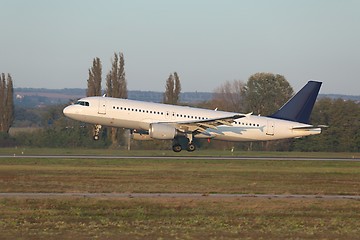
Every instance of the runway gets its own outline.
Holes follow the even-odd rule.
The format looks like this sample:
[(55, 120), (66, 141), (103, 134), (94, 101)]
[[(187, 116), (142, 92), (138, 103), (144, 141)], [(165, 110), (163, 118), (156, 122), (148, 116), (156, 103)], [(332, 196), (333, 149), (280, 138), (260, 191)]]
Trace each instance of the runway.
[(0, 193), (0, 198), (62, 198), (66, 197), (75, 198), (104, 198), (108, 199), (121, 198), (167, 198), (182, 199), (186, 198), (195, 199), (211, 199), (234, 198), (251, 198), (274, 199), (313, 199), (330, 200), (347, 199), (356, 200), (360, 200), (360, 195), (315, 195), (293, 194), (214, 194), (192, 193), (42, 193), (22, 193)]
[(192, 155), (186, 156), (127, 156), (105, 155), (19, 155), (13, 154), (15, 155), (0, 155), (0, 158), (30, 158), (28, 159), (34, 158), (43, 159), (47, 158), (56, 159), (150, 159), (148, 160), (155, 159), (161, 159), (165, 160), (169, 159), (169, 160), (173, 159), (186, 160), (190, 159), (197, 160), (253, 160), (276, 161), (356, 161), (354, 162), (360, 161), (360, 158), (355, 157), (351, 158), (326, 158), (304, 157), (265, 157), (237, 156), (190, 156)]

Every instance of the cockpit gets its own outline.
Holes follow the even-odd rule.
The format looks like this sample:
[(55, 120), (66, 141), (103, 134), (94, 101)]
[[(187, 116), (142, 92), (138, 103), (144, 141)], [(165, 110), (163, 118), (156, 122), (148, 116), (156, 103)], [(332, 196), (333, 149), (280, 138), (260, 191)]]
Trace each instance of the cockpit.
[(89, 102), (85, 101), (77, 101), (74, 105), (88, 106), (89, 106)]

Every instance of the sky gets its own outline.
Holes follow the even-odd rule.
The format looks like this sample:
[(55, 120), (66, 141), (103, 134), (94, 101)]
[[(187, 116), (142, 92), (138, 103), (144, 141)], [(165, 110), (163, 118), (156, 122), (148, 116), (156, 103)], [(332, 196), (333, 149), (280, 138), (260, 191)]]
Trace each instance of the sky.
[(105, 88), (105, 77), (109, 70), (114, 53), (123, 52), (125, 59), (125, 70), (129, 90), (156, 91), (164, 91), (166, 78), (176, 70), (180, 77), (183, 92), (188, 91), (211, 92), (226, 81), (240, 80), (246, 82), (251, 75), (258, 72), (268, 72), (284, 75), (296, 92), (310, 79), (323, 81), (321, 93), (330, 94), (360, 95), (360, 1), (356, 0), (339, 1), (335, 0), (221, 0), (172, 0), (64, 0), (60, 1), (38, 0), (0, 0), (0, 72), (12, 74), (15, 87), (44, 88), (56, 89), (63, 88), (87, 88), (88, 70), (94, 57), (99, 57), (103, 65), (103, 88)]

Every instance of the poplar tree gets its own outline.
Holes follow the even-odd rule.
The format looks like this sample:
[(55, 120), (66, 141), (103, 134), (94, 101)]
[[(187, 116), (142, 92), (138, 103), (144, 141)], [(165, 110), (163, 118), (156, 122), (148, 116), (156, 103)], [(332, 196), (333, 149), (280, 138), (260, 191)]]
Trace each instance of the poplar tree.
[(101, 96), (101, 91), (102, 71), (102, 65), (100, 59), (97, 57), (93, 59), (93, 65), (89, 70), (89, 76), (87, 81), (88, 85), (86, 96)]
[(174, 72), (174, 77), (175, 83), (174, 94), (173, 99), (174, 97), (174, 104), (178, 104), (180, 98), (181, 86), (180, 79), (177, 73), (178, 72)]
[(112, 61), (112, 67), (108, 74), (107, 75), (106, 81), (107, 85), (107, 91), (106, 91), (108, 96), (118, 98), (122, 98), (126, 99), (128, 97), (127, 88), (127, 84), (125, 74), (125, 62), (123, 53), (114, 53), (114, 57)]
[(6, 73), (2, 73), (0, 77), (0, 128), (0, 132), (3, 132), (8, 133), (11, 126), (14, 120), (14, 111), (13, 92), (13, 83), (12, 78), (10, 74), (7, 74), (7, 78), (5, 74)]
[[(106, 88), (107, 96), (117, 98), (124, 98), (124, 99), (128, 98), (127, 84), (125, 74), (125, 62), (123, 53), (114, 53), (114, 57), (112, 60), (112, 67), (107, 75), (106, 79), (106, 83), (107, 89)], [(124, 129), (120, 130), (116, 128), (111, 128), (110, 135), (113, 147), (117, 146), (120, 138), (124, 135)]]
[(174, 74), (170, 74), (167, 80), (166, 81), (165, 90), (163, 98), (163, 103), (169, 104), (173, 104), (175, 105), (179, 103), (180, 94), (181, 90), (181, 86), (180, 79), (176, 71)]

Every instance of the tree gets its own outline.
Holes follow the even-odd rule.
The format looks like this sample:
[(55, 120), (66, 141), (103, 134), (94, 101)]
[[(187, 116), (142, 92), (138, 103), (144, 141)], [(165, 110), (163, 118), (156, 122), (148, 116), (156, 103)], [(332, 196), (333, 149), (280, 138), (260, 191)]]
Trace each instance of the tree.
[[(92, 96), (101, 96), (102, 90), (101, 86), (102, 78), (102, 65), (100, 59), (97, 57), (93, 59), (93, 63), (92, 67), (88, 70), (88, 74), (89, 74), (87, 82), (88, 87), (87, 88), (86, 95), (87, 97)], [(93, 136), (95, 132), (96, 127), (92, 125), (92, 127), (89, 131), (89, 136)]]
[(181, 86), (180, 79), (176, 71), (174, 74), (170, 74), (166, 82), (165, 90), (163, 98), (163, 103), (176, 105), (177, 104), (179, 103), (180, 94), (181, 90)]
[(253, 112), (257, 114), (265, 115), (269, 115), (273, 113), (281, 107), (293, 94), (293, 90), (289, 83), (284, 76), (278, 74), (266, 73), (263, 72), (254, 74), (249, 78), (246, 84), (245, 90), (245, 94), (246, 112)]
[[(112, 67), (108, 74), (107, 73), (106, 82), (107, 88), (106, 92), (109, 97), (122, 98), (126, 99), (128, 96), (127, 88), (127, 84), (125, 76), (125, 64), (124, 57), (123, 53), (114, 53), (114, 57), (112, 61)], [(117, 147), (119, 143), (119, 139), (124, 135), (124, 130), (120, 130), (116, 128), (111, 128), (110, 132), (110, 136), (112, 143), (113, 147)]]
[(330, 127), (323, 130), (320, 135), (308, 137), (304, 139), (299, 139), (294, 142), (292, 149), (298, 151), (315, 151), (356, 152), (360, 152), (360, 104), (350, 100), (324, 98), (319, 100), (318, 100), (314, 107), (313, 113), (311, 116), (311, 122), (315, 125), (327, 125)]
[(126, 99), (128, 97), (127, 88), (127, 84), (125, 76), (125, 64), (124, 57), (123, 53), (114, 53), (114, 58), (112, 61), (112, 67), (108, 74), (106, 79), (107, 87), (107, 91), (106, 91), (108, 96), (118, 98), (122, 98)]
[(12, 78), (10, 74), (7, 74), (7, 78), (5, 74), (6, 73), (2, 73), (0, 77), (0, 132), (8, 133), (11, 126), (14, 120), (14, 112), (13, 93), (13, 83)]
[(242, 81), (238, 80), (234, 80), (233, 82), (227, 81), (219, 87), (215, 89), (213, 96), (212, 102), (215, 107), (225, 111), (240, 112), (242, 112), (244, 109), (243, 105), (244, 99), (245, 84)]
[(100, 59), (97, 57), (93, 59), (93, 65), (89, 70), (89, 76), (87, 81), (88, 85), (87, 91), (86, 94), (88, 96), (101, 96), (101, 92), (102, 72), (102, 65)]
[[(293, 90), (291, 86), (284, 76), (277, 74), (268, 73), (260, 72), (262, 73), (257, 73), (250, 76), (246, 84), (245, 91), (245, 108), (246, 112), (254, 112), (255, 114), (268, 115), (273, 113), (278, 110), (281, 106), (285, 104), (288, 99), (292, 96)], [(261, 147), (266, 150), (273, 150), (278, 149), (285, 150), (289, 148), (290, 144), (290, 140), (280, 140), (278, 141), (269, 141), (265, 143), (267, 144), (260, 143)], [(251, 142), (249, 149), (251, 149), (254, 147), (259, 147), (257, 142), (254, 146)]]

